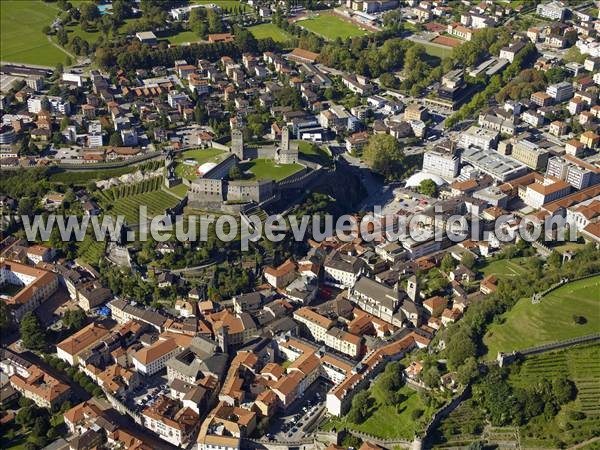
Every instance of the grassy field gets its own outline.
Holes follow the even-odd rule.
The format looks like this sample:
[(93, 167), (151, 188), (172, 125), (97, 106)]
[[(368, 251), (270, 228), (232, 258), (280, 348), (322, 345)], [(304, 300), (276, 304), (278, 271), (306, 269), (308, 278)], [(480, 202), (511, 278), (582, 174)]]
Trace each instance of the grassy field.
[[(593, 345), (579, 346), (559, 351), (529, 357), (522, 363), (520, 371), (511, 375), (509, 379), (510, 383), (515, 386), (525, 386), (530, 385), (542, 378), (549, 378), (563, 374), (575, 383), (577, 388), (577, 397), (574, 401), (564, 406), (554, 420), (548, 422), (540, 415), (521, 428), (520, 433), (523, 444), (527, 447), (554, 447), (557, 440), (561, 440), (569, 445), (584, 441), (592, 437), (595, 430), (600, 429), (600, 344)], [(575, 421), (569, 414), (570, 410), (585, 413), (585, 418)]]
[(196, 33), (192, 31), (183, 31), (171, 36), (167, 36), (166, 39), (170, 44), (183, 44), (188, 42), (192, 43), (200, 41), (200, 39)]
[(192, 180), (197, 178), (196, 170), (196, 166), (184, 164), (183, 161), (188, 159), (195, 160), (198, 165), (208, 162), (220, 162), (225, 151), (211, 148), (209, 149), (204, 149), (190, 150), (183, 152), (175, 168), (175, 173), (180, 177)]
[(405, 396), (405, 400), (397, 406), (385, 404), (385, 392), (380, 388), (379, 377), (370, 389), (371, 394), (375, 401), (371, 408), (370, 415), (362, 424), (356, 424), (349, 421), (344, 417), (339, 419), (333, 418), (323, 426), (327, 429), (335, 428), (339, 430), (343, 427), (354, 430), (367, 433), (381, 438), (394, 439), (412, 439), (417, 431), (421, 430), (421, 426), (418, 421), (412, 418), (412, 412), (418, 409), (424, 412), (419, 421), (429, 417), (432, 412), (422, 402), (417, 392), (414, 390), (405, 386), (399, 390)]
[(58, 63), (64, 63), (66, 58), (67, 54), (54, 46), (48, 41), (47, 37), (42, 31), (43, 27), (52, 23), (58, 12), (57, 8), (50, 4), (33, 0), (1, 0), (0, 5), (0, 57), (2, 61), (50, 66), (54, 66)]
[(478, 269), (484, 276), (493, 275), (498, 278), (514, 278), (524, 274), (528, 271), (526, 264), (530, 257), (520, 257), (518, 258), (497, 260), (488, 263), (484, 266)]
[[(519, 300), (513, 308), (501, 317), (501, 323), (493, 323), (484, 337), (484, 342), (488, 350), (487, 356), (491, 359), (496, 357), (498, 351), (509, 352), (559, 340), (563, 340), (593, 333), (600, 332), (600, 277), (594, 277), (567, 284), (545, 296), (539, 304), (532, 304), (531, 299), (525, 298)], [(586, 324), (576, 324), (573, 319), (574, 313), (586, 318)]]
[(440, 47), (436, 45), (428, 44), (421, 44), (424, 46), (426, 53), (432, 56), (440, 58), (440, 59), (444, 59), (450, 56), (451, 56), (453, 49), (449, 47), (445, 48)]
[(287, 42), (291, 40), (292, 36), (280, 28), (276, 25), (271, 23), (267, 23), (249, 27), (248, 29), (253, 35), (257, 39), (261, 39), (272, 38), (276, 42)]
[(345, 20), (330, 13), (320, 13), (309, 18), (296, 22), (296, 24), (304, 28), (329, 40), (334, 40), (338, 38), (346, 39), (357, 36), (362, 36), (369, 33), (367, 31), (363, 30), (356, 25)]
[(297, 141), (299, 146), (299, 153), (306, 159), (313, 162), (326, 166), (330, 165), (332, 162), (332, 155), (324, 148), (318, 145), (314, 145), (310, 142), (304, 141)]
[(276, 164), (273, 160), (267, 159), (257, 159), (252, 161), (243, 163), (240, 164), (240, 169), (253, 179), (261, 180), (270, 179), (277, 181), (285, 178), (301, 170), (303, 166), (296, 164)]

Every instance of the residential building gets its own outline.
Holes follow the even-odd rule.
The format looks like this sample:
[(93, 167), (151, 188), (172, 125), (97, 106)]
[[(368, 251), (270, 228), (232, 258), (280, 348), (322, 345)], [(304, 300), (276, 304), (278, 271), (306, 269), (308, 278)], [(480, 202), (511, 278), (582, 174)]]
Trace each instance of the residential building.
[(545, 18), (560, 21), (564, 20), (566, 16), (567, 9), (561, 2), (557, 1), (552, 1), (549, 3), (541, 3), (537, 5), (536, 9), (536, 13), (541, 16)]
[(165, 396), (160, 396), (154, 403), (143, 410), (142, 414), (143, 426), (155, 433), (162, 439), (180, 448), (185, 448), (189, 443), (200, 423), (200, 416), (189, 407), (181, 407), (178, 401)]
[(423, 171), (425, 172), (434, 174), (446, 179), (452, 179), (458, 176), (460, 164), (460, 157), (454, 153), (439, 152), (431, 150), (424, 153), (423, 158)]
[(264, 271), (264, 276), (266, 281), (272, 286), (276, 288), (280, 288), (284, 287), (294, 280), (296, 273), (296, 266), (294, 262), (290, 259), (286, 260), (286, 261), (276, 268), (270, 267), (266, 267)]
[(518, 141), (513, 145), (512, 154), (511, 154), (513, 158), (523, 163), (534, 170), (542, 170), (547, 166), (549, 155), (548, 151), (542, 148), (538, 144), (527, 140), (523, 139)]
[(94, 347), (104, 338), (110, 334), (110, 330), (103, 325), (92, 322), (74, 334), (62, 341), (56, 346), (58, 358), (62, 359), (72, 366), (78, 366), (80, 363), (80, 358), (83, 353)]
[(70, 386), (62, 382), (41, 368), (35, 365), (32, 365), (27, 368), (27, 374), (24, 376), (17, 374), (11, 376), (9, 380), (14, 389), (18, 391), (25, 397), (33, 401), (37, 406), (50, 409), (57, 405), (62, 403), (68, 399), (71, 393)]
[(326, 258), (323, 265), (324, 275), (324, 283), (341, 288), (348, 288), (352, 287), (360, 275), (364, 270), (364, 262), (359, 258), (355, 256), (344, 254), (335, 250), (334, 249)]
[(565, 81), (550, 85), (546, 88), (546, 92), (555, 102), (559, 103), (569, 99), (573, 96), (574, 92), (572, 83)]
[(570, 184), (562, 180), (554, 181), (549, 179), (545, 179), (541, 182), (535, 182), (527, 186), (524, 201), (528, 206), (538, 209), (546, 204), (559, 199), (569, 194), (572, 188)]
[(482, 150), (487, 151), (491, 149), (496, 148), (499, 137), (499, 133), (495, 131), (477, 127), (472, 125), (470, 128), (463, 132), (460, 136), (459, 144), (462, 148), (467, 149), (471, 147), (476, 147)]
[(566, 155), (563, 157), (556, 156), (549, 159), (546, 172), (546, 177), (553, 177), (565, 181), (575, 188), (579, 190), (600, 182), (600, 168), (586, 162), (570, 155)]

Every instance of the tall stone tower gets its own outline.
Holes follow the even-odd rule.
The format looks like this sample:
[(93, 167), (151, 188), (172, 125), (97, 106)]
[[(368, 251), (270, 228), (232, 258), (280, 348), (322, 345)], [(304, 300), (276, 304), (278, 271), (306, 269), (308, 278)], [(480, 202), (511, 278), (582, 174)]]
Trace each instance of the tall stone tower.
[(414, 302), (416, 302), (418, 298), (419, 294), (419, 290), (418, 285), (417, 278), (414, 274), (408, 278), (407, 283), (407, 293), (410, 299)]
[(298, 162), (298, 146), (290, 143), (289, 128), (285, 125), (282, 129), (281, 146), (277, 154), (277, 162), (284, 164), (292, 164)]
[(235, 154), (240, 160), (244, 160), (244, 152), (243, 131), (238, 128), (233, 128), (231, 134), (231, 153)]

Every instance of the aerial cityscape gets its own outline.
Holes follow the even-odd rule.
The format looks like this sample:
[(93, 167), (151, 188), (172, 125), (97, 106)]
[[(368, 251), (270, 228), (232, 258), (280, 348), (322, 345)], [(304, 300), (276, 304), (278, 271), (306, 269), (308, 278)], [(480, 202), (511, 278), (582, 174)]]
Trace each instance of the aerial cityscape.
[(0, 0), (0, 448), (9, 450), (174, 449), (201, 450), (485, 450), (600, 449), (600, 0)]

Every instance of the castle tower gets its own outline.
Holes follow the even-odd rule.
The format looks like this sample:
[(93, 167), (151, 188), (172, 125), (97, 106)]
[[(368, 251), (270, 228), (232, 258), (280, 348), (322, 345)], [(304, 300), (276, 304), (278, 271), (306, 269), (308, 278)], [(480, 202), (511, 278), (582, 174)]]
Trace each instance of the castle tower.
[(277, 154), (276, 158), (278, 163), (285, 164), (292, 164), (298, 162), (298, 146), (290, 144), (289, 129), (286, 125), (282, 128), (281, 139), (281, 146)]
[(417, 279), (415, 275), (412, 275), (412, 276), (408, 278), (407, 287), (407, 293), (410, 299), (414, 302), (418, 299), (419, 291)]
[(238, 128), (233, 128), (231, 134), (231, 153), (235, 154), (240, 160), (244, 160), (244, 152), (243, 131)]

